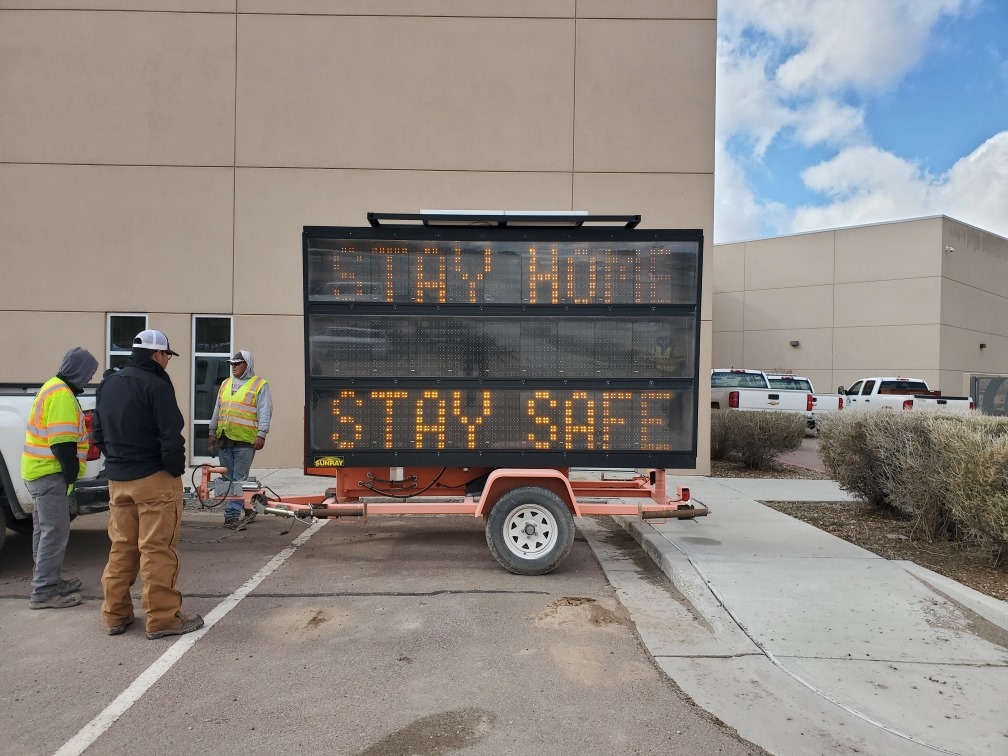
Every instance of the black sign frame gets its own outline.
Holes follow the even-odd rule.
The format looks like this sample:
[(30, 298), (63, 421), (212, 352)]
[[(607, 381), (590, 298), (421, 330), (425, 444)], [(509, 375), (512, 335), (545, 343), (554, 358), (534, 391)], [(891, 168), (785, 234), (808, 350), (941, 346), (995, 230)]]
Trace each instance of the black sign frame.
[[(696, 468), (699, 409), (699, 374), (703, 241), (701, 229), (651, 229), (627, 226), (518, 226), (385, 224), (371, 227), (305, 226), (302, 233), (305, 354), (305, 470), (325, 467), (428, 466), (517, 467), (530, 468), (581, 467)], [(408, 302), (319, 301), (311, 295), (310, 265), (318, 243), (335, 240), (369, 243), (406, 242), (526, 242), (534, 244), (567, 243), (601, 246), (614, 243), (688, 243), (696, 246), (693, 301), (674, 304), (448, 304)], [(311, 326), (313, 315), (347, 319), (382, 315), (407, 316), (509, 317), (513, 316), (551, 318), (576, 315), (580, 317), (685, 318), (692, 320), (691, 363), (681, 376), (662, 378), (609, 377), (601, 379), (548, 376), (470, 377), (389, 375), (361, 376), (320, 375), (312, 369)], [(609, 391), (670, 392), (685, 398), (683, 411), (689, 413), (688, 432), (678, 434), (682, 441), (670, 449), (584, 449), (482, 448), (410, 449), (339, 448), (320, 444), (313, 439), (313, 416), (318, 400), (339, 391), (374, 392), (385, 390), (413, 391), (426, 388), (439, 390), (520, 391), (537, 390), (602, 392)]]

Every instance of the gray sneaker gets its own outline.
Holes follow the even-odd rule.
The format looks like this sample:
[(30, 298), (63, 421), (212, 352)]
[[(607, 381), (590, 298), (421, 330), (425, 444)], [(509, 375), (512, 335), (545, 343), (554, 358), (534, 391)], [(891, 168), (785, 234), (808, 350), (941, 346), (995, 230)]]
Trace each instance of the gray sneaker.
[(114, 636), (122, 634), (127, 630), (130, 625), (132, 625), (135, 620), (135, 616), (131, 616), (118, 625), (109, 626), (106, 633), (110, 636)]
[(72, 578), (69, 580), (61, 580), (57, 588), (57, 593), (61, 596), (66, 596), (79, 590), (82, 584), (80, 578)]
[(58, 593), (42, 601), (29, 601), (30, 609), (66, 608), (76, 606), (82, 603), (83, 599), (79, 593), (71, 593), (67, 595), (61, 595)]
[(180, 627), (154, 631), (147, 631), (145, 636), (149, 639), (157, 639), (169, 636), (180, 635), (190, 633), (204, 626), (204, 619), (198, 614), (187, 617), (183, 617)]

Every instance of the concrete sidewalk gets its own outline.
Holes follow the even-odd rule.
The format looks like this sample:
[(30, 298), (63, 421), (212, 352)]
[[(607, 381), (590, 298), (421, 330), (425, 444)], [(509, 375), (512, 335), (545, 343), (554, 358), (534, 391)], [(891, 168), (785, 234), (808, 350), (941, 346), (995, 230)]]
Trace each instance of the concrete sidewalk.
[[(654, 659), (691, 698), (749, 740), (776, 754), (1008, 754), (1008, 605), (910, 563), (890, 561), (760, 504), (759, 500), (842, 501), (850, 499), (834, 481), (677, 477), (712, 513), (704, 518), (653, 524), (632, 518), (613, 518), (639, 542), (675, 587), (641, 579), (641, 570), (629, 554), (609, 544), (604, 517), (577, 520)], [(259, 482), (281, 494), (322, 494), (329, 482), (294, 470), (252, 470)]]
[(661, 604), (641, 596), (626, 596), (624, 588), (640, 582), (620, 578), (636, 568), (605, 548), (587, 527), (582, 529), (597, 548), (612, 583), (632, 613), (647, 647), (668, 675), (700, 705), (739, 731), (740, 735), (776, 754), (903, 753), (1008, 754), (1008, 605), (909, 563), (889, 561), (762, 505), (757, 500), (844, 500), (848, 497), (831, 481), (688, 478), (676, 479), (712, 510), (708, 517), (653, 525), (636, 519), (618, 518), (674, 583), (684, 602), (680, 612), (654, 611)]

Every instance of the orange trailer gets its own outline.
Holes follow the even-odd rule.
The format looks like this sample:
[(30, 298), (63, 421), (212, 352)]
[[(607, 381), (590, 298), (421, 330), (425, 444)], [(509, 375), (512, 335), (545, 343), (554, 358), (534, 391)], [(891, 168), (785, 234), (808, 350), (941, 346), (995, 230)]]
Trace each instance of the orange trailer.
[[(303, 234), (305, 354), (305, 473), (334, 478), (335, 485), (320, 496), (278, 497), (250, 482), (244, 492), (247, 510), (289, 517), (364, 518), (375, 515), (458, 514), (485, 518), (489, 549), (502, 566), (519, 575), (551, 572), (571, 550), (575, 516), (626, 515), (647, 518), (692, 518), (708, 514), (682, 487), (671, 496), (664, 469), (696, 467), (702, 234), (699, 230), (639, 229), (640, 216), (590, 215), (586, 213), (424, 212), (417, 214), (368, 214), (369, 227), (305, 227)], [(209, 477), (219, 468), (206, 467), (199, 498), (209, 497)]]

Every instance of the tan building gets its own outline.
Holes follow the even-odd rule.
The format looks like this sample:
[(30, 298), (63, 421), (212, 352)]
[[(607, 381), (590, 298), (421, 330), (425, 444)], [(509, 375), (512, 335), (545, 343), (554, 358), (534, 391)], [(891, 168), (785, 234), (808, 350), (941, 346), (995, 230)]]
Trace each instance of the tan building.
[(1008, 374), (1008, 239), (942, 216), (718, 245), (713, 251), (713, 366), (792, 371), (809, 377), (818, 390), (827, 392), (870, 375), (905, 375), (923, 378), (946, 394), (967, 395), (971, 389), (970, 375)]
[[(0, 312), (0, 382), (39, 381), (49, 377), (65, 347), (81, 343), (113, 366), (125, 359), (132, 336), (144, 327), (163, 329), (180, 355), (169, 368), (188, 424), (190, 461), (200, 461), (216, 382), (226, 373), (225, 357), (236, 348), (252, 349), (259, 373), (271, 380), (275, 404), (273, 430), (256, 466), (300, 466), (302, 459), (303, 365), (301, 229), (306, 225), (364, 225), (366, 211), (415, 212), (422, 208), (566, 210), (642, 214), (644, 227), (699, 228), (712, 239), (716, 0), (385, 0), (153, 0), (142, 4), (96, 0), (0, 0), (0, 254), (3, 266)], [(705, 257), (700, 375), (711, 368), (711, 268)], [(702, 413), (699, 429), (700, 471), (707, 470), (709, 419)], [(707, 406), (706, 381), (701, 381), (700, 407)]]

